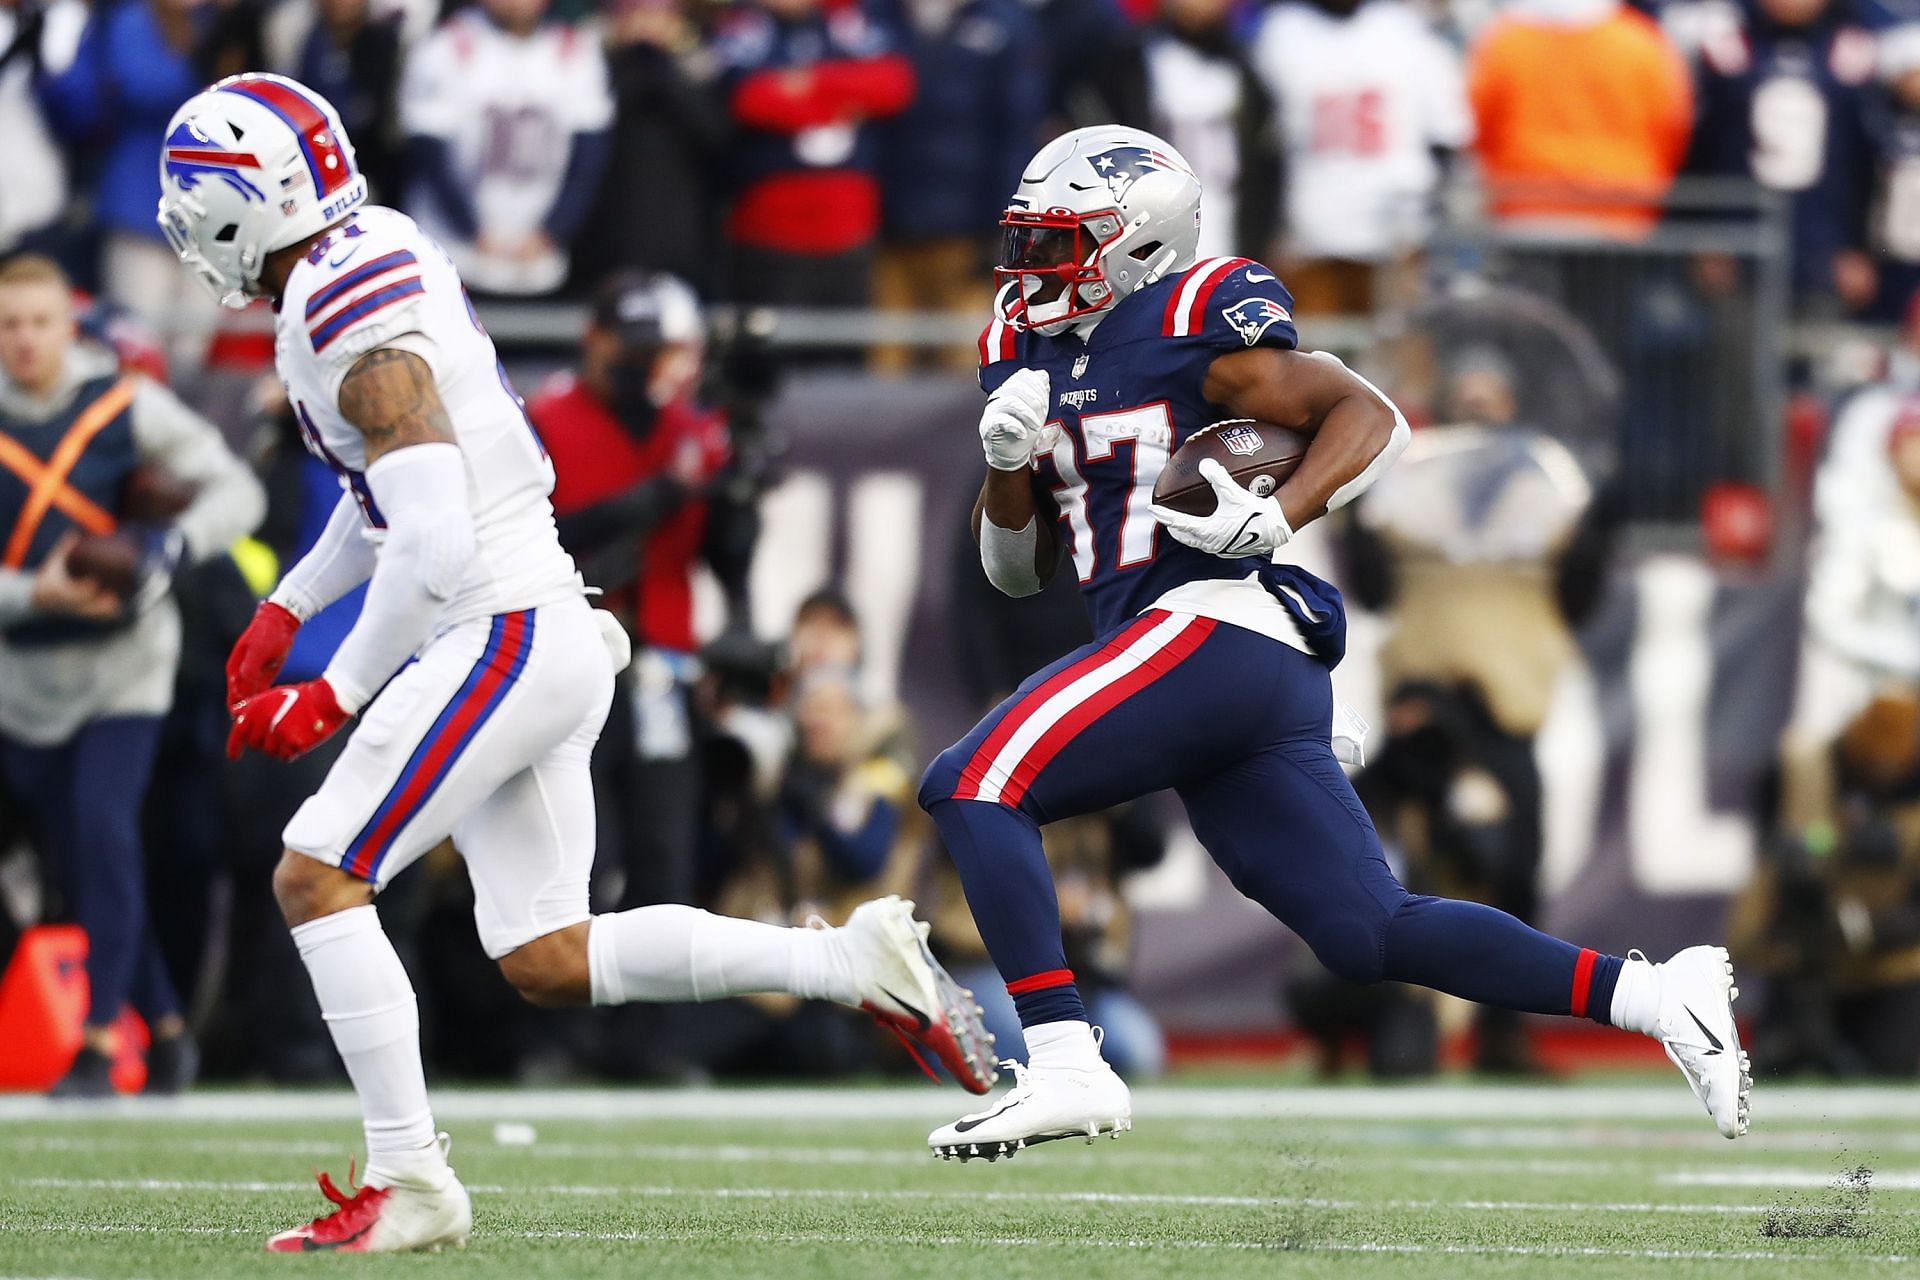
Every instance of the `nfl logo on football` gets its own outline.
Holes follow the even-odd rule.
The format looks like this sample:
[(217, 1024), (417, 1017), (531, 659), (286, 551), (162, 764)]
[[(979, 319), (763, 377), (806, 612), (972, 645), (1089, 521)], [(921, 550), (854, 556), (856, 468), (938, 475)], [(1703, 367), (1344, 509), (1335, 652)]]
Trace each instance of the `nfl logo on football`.
[(1263, 445), (1262, 438), (1254, 428), (1247, 426), (1233, 426), (1222, 431), (1219, 436), (1220, 441), (1230, 453), (1240, 456), (1251, 456), (1259, 452)]

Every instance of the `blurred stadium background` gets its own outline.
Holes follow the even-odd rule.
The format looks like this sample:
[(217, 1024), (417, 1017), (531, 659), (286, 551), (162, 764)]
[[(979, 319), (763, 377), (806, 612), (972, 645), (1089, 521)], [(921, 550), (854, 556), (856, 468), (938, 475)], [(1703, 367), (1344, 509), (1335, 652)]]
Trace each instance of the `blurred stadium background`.
[[(1912, 1077), (1920, 1062), (1920, 25), (1890, 0), (1430, 0), (1128, 0), (556, 0), (0, 0), (0, 255), (54, 259), (82, 293), (83, 342), (170, 386), (255, 469), (268, 511), (252, 538), (173, 582), (186, 637), (152, 778), (140, 802), (138, 855), (114, 865), (51, 840), (12, 763), (0, 843), (0, 1088), (47, 1090), (83, 1043), (88, 919), (113, 937), (129, 1008), (108, 1039), (121, 1089), (142, 1087), (146, 1044), (177, 1043), (162, 1079), (238, 1081), (329, 1082), (339, 1070), (268, 888), (281, 826), (329, 762), (225, 761), (219, 671), (232, 636), (325, 516), (332, 479), (304, 454), (271, 372), (270, 316), (214, 311), (156, 233), (154, 156), (171, 110), (213, 76), (263, 67), (299, 77), (338, 103), (380, 200), (413, 211), (447, 241), (557, 463), (563, 533), (640, 652), (600, 747), (601, 903), (680, 901), (791, 922), (894, 890), (917, 898), (947, 962), (983, 991), (998, 987), (911, 791), (921, 765), (1026, 673), (1086, 638), (1072, 586), (1009, 602), (984, 582), (964, 529), (978, 474), (974, 343), (986, 314), (999, 208), (1025, 157), (1063, 127), (1115, 120), (1156, 129), (1184, 151), (1208, 187), (1204, 250), (1268, 261), (1294, 289), (1304, 344), (1336, 351), (1392, 393), (1420, 428), (1414, 453), (1363, 505), (1299, 540), (1299, 558), (1348, 592), (1354, 637), (1335, 689), (1375, 726), (1361, 789), (1410, 884), (1496, 902), (1583, 944), (1621, 953), (1722, 937), (1736, 950), (1757, 1071)], [(1460, 1065), (1525, 1074), (1657, 1060), (1657, 1049), (1606, 1031), (1483, 1018), (1402, 990), (1345, 988), (1216, 872), (1170, 805), (1155, 800), (1049, 831), (1075, 962), (1125, 1072), (1225, 1061), (1406, 1077)], [(779, 1002), (552, 1014), (521, 1006), (478, 949), (459, 860), (437, 856), (382, 897), (382, 913), (414, 976), (435, 1081), (664, 1081), (905, 1073), (911, 1066), (851, 1018)], [(305, 630), (294, 667), (316, 672), (353, 617), (351, 599)], [(30, 417), (32, 396), (0, 379), (0, 429)], [(0, 684), (33, 678), (0, 647)]]

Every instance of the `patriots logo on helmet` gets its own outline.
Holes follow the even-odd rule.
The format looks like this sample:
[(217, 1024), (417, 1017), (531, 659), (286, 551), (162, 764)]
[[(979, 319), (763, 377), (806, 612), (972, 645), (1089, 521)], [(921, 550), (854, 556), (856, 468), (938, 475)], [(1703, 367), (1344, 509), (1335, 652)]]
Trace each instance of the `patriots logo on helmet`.
[(264, 192), (240, 173), (241, 169), (260, 169), (259, 160), (252, 154), (228, 151), (216, 145), (189, 121), (179, 125), (167, 139), (164, 158), (165, 173), (183, 190), (192, 190), (204, 178), (218, 178), (250, 201), (266, 199)]
[(1222, 316), (1249, 347), (1256, 345), (1261, 337), (1274, 323), (1292, 320), (1287, 308), (1270, 298), (1256, 297), (1243, 300), (1222, 310)]
[(1155, 171), (1186, 172), (1185, 167), (1177, 159), (1143, 146), (1130, 145), (1114, 147), (1089, 156), (1088, 161), (1096, 174), (1109, 188), (1116, 200), (1124, 199), (1127, 191), (1140, 179)]

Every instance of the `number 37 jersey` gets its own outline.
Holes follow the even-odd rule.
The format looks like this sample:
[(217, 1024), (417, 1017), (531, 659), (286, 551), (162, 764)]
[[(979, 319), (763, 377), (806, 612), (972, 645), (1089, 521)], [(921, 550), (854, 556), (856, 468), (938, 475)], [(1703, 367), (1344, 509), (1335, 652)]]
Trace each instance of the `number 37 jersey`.
[[(1096, 635), (1105, 633), (1152, 605), (1243, 622), (1233, 608), (1215, 608), (1207, 600), (1229, 600), (1264, 561), (1213, 557), (1175, 541), (1150, 513), (1154, 483), (1168, 458), (1187, 438), (1229, 414), (1205, 400), (1202, 386), (1214, 358), (1260, 345), (1292, 350), (1298, 343), (1290, 294), (1268, 269), (1245, 258), (1224, 257), (1203, 260), (1185, 272), (1146, 286), (1120, 301), (1085, 340), (1072, 332), (1055, 337), (1015, 330), (997, 317), (980, 336), (981, 384), (990, 393), (1021, 367), (1043, 368), (1050, 376), (1050, 425), (1060, 428), (1051, 448), (1036, 457), (1034, 484), (1056, 507)], [(1292, 626), (1276, 618), (1251, 626), (1297, 644)], [(1250, 585), (1249, 592), (1268, 613), (1279, 614), (1273, 595)]]
[(338, 392), (347, 373), (360, 358), (375, 349), (396, 348), (417, 354), (428, 365), (464, 458), (478, 550), (464, 580), (447, 607), (440, 625), (553, 603), (582, 593), (581, 577), (558, 541), (550, 501), (554, 469), (470, 304), (454, 267), (442, 249), (406, 216), (394, 210), (369, 206), (329, 233), (291, 272), (276, 317), (276, 363), (307, 449), (328, 465), (360, 507), (370, 541), (383, 542), (387, 523), (365, 479), (367, 464), (361, 433), (338, 410)]

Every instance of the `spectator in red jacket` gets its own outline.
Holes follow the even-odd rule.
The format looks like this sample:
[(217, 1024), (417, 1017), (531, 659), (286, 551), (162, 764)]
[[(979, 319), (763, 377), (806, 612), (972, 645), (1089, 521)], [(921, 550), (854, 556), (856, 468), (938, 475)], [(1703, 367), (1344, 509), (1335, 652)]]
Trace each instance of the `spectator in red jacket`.
[(622, 907), (693, 899), (700, 789), (689, 694), (695, 678), (694, 582), (714, 512), (705, 490), (730, 459), (727, 422), (696, 400), (704, 353), (704, 325), (691, 288), (673, 277), (629, 272), (611, 277), (596, 297), (577, 370), (558, 374), (530, 401), (527, 411), (551, 456), (556, 477), (553, 499), (561, 539), (589, 582), (606, 590), (601, 603), (627, 623), (637, 654), (622, 683), (594, 762), (608, 853), (626, 863)]
[(738, 133), (734, 148), (733, 203), (727, 229), (731, 248), (731, 293), (737, 300), (778, 305), (859, 307), (867, 304), (871, 250), (880, 225), (877, 140), (868, 123), (901, 112), (915, 95), (912, 64), (893, 49), (883, 29), (857, 3), (824, 11), (820, 0), (750, 0), (723, 26), (718, 45), (725, 92)]

